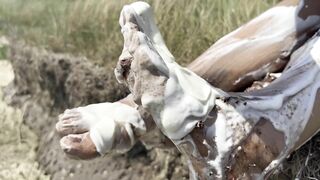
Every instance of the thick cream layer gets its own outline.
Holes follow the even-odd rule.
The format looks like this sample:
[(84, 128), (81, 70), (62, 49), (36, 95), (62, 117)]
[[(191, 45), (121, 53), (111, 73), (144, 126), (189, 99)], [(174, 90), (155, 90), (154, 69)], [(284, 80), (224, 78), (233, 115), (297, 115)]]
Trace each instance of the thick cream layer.
[[(223, 177), (224, 160), (232, 150), (240, 141), (244, 137), (250, 132), (252, 125), (245, 118), (258, 120), (263, 117), (269, 120), (275, 128), (284, 133), (286, 142), (286, 147), (279, 157), (272, 162), (264, 171), (261, 177), (265, 175), (282, 161), (288, 154), (298, 139), (303, 130), (310, 117), (315, 97), (320, 84), (319, 63), (319, 57), (320, 47), (318, 38), (314, 38), (312, 42), (308, 42), (309, 46), (305, 47), (296, 59), (299, 59), (281, 77), (268, 88), (262, 90), (251, 96), (245, 96), (247, 99), (247, 105), (240, 106), (235, 109), (227, 106), (221, 101), (214, 102), (217, 96), (224, 96), (223, 92), (213, 88), (201, 78), (189, 71), (181, 67), (175, 63), (172, 55), (166, 47), (161, 36), (152, 19), (153, 17), (149, 10), (149, 6), (145, 6), (136, 4), (139, 8), (133, 5), (131, 11), (136, 12), (136, 18), (144, 33), (148, 36), (169, 70), (168, 79), (161, 111), (156, 112), (155, 119), (158, 125), (168, 137), (177, 142), (188, 134), (195, 126), (198, 121), (203, 119), (217, 102), (224, 112), (219, 113), (216, 122), (208, 131), (216, 139), (218, 155), (215, 160), (209, 162), (218, 172)], [(276, 41), (284, 41), (283, 37), (294, 36), (296, 29), (297, 22), (302, 21), (295, 18), (296, 10), (296, 6), (286, 7), (279, 7), (273, 8), (260, 16), (255, 21), (267, 21), (269, 20), (273, 22), (270, 26), (259, 28), (256, 34), (260, 43), (267, 44)], [(256, 42), (254, 37), (251, 39), (243, 39), (238, 42), (230, 41), (230, 45), (227, 49), (225, 44), (222, 45), (221, 51), (231, 51), (235, 48), (242, 47), (250, 41), (252, 43)], [(152, 97), (147, 97), (146, 102), (152, 102)], [(233, 35), (242, 28), (240, 28), (228, 36)], [(275, 19), (279, 14), (284, 18)], [(219, 42), (214, 47), (219, 49)], [(147, 8), (149, 13), (143, 14)], [(314, 20), (306, 20), (312, 24)], [(237, 127), (242, 127), (241, 132), (239, 131)], [(292, 106), (296, 106), (296, 108), (290, 109)], [(275, 31), (275, 33), (270, 33), (270, 31)]]
[[(178, 65), (175, 61), (173, 56), (167, 48), (159, 31), (153, 19), (153, 14), (149, 4), (142, 2), (136, 2), (124, 7), (121, 13), (133, 13), (142, 31), (150, 40), (153, 46), (159, 54), (161, 58), (151, 58), (151, 61), (160, 69), (170, 69), (167, 74), (168, 78), (165, 89), (162, 108), (156, 108), (157, 112), (152, 112), (154, 118), (157, 124), (167, 136), (173, 140), (178, 140), (190, 133), (198, 122), (205, 119), (206, 116), (214, 107), (216, 96), (223, 93), (215, 89), (203, 79), (191, 71)], [(144, 96), (142, 99), (144, 105), (151, 103), (153, 97)], [(124, 27), (123, 19), (120, 18), (120, 25)], [(142, 37), (140, 41), (145, 41)], [(154, 57), (156, 56), (151, 54), (150, 56)]]
[(161, 124), (167, 136), (173, 140), (178, 140), (182, 138), (192, 131), (196, 125), (200, 121), (204, 121), (207, 115), (213, 108), (215, 104), (215, 100), (217, 96), (220, 96), (217, 90), (213, 88), (204, 80), (190, 71), (182, 67), (175, 63), (168, 64), (170, 71), (170, 75), (166, 85), (165, 91), (164, 102), (164, 107), (161, 113)]
[[(81, 123), (85, 126), (90, 128), (90, 136), (92, 140), (95, 145), (97, 150), (100, 154), (104, 154), (108, 152), (113, 149), (117, 145), (113, 143), (116, 136), (121, 136), (120, 131), (121, 128), (125, 128), (126, 131), (129, 136), (131, 141), (130, 147), (134, 144), (136, 140), (134, 132), (144, 133), (146, 131), (146, 127), (144, 122), (136, 109), (132, 107), (118, 102), (113, 103), (104, 103), (94, 104), (83, 107), (77, 108), (77, 111), (81, 113), (82, 119)], [(122, 149), (114, 149), (118, 150), (122, 151)], [(135, 129), (133, 132), (133, 128)]]

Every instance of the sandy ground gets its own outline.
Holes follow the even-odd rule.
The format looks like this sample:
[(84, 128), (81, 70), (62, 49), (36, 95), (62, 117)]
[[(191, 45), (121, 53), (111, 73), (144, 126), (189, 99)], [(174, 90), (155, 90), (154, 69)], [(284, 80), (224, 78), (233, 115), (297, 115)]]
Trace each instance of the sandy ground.
[(36, 180), (49, 179), (49, 176), (43, 174), (45, 173), (39, 169), (39, 164), (35, 161), (36, 155), (36, 150), (38, 143), (38, 139), (36, 135), (25, 125), (22, 122), (23, 113), (20, 109), (16, 109), (8, 105), (3, 101), (3, 97), (2, 88), (9, 84), (13, 80), (14, 76), (10, 62), (6, 60), (0, 60), (0, 130), (0, 179), (7, 180), (20, 180), (24, 179), (31, 180)]

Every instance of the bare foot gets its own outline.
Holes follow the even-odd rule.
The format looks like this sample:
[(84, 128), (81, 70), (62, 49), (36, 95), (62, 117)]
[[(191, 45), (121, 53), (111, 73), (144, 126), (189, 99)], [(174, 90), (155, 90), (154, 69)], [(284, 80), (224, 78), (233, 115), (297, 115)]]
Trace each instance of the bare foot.
[(79, 134), (70, 134), (66, 136), (63, 137), (60, 141), (60, 145), (63, 150), (69, 157), (79, 159), (77, 158), (84, 159), (91, 159), (99, 156), (99, 154), (97, 151), (96, 147), (93, 143), (90, 137), (89, 132), (85, 132), (87, 133)]

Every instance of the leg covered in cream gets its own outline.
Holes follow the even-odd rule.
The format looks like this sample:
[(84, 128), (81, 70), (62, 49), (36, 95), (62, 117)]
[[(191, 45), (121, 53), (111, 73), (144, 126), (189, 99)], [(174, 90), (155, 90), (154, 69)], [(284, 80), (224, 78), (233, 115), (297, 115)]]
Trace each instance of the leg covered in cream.
[[(152, 114), (155, 122), (161, 131), (169, 137), (183, 154), (189, 158), (190, 162), (191, 178), (201, 179), (265, 178), (294, 149), (311, 116), (314, 103), (310, 100), (315, 100), (319, 86), (319, 65), (317, 61), (319, 54), (313, 55), (309, 52), (319, 52), (317, 44), (320, 38), (315, 37), (292, 54), (292, 58), (296, 63), (283, 73), (281, 77), (265, 89), (246, 94), (229, 94), (211, 86), (195, 74), (181, 67), (175, 63), (172, 55), (163, 49), (167, 49), (163, 41), (159, 43), (160, 35), (156, 27), (151, 23), (149, 28), (146, 22), (152, 22), (150, 13), (143, 14), (143, 9), (149, 6), (140, 3), (137, 9), (135, 4), (124, 8), (121, 14), (120, 22), (124, 39), (124, 47), (123, 54), (120, 58), (115, 72), (120, 82), (127, 84), (133, 95), (136, 102)], [(310, 104), (305, 108), (303, 102)], [(129, 58), (124, 65), (125, 60), (123, 57)], [(314, 110), (319, 112), (319, 107)]]
[[(213, 89), (198, 76), (176, 64), (173, 57), (165, 45), (157, 27), (153, 21), (150, 6), (145, 3), (139, 2), (124, 7), (121, 13), (120, 22), (125, 40), (124, 49), (115, 72), (118, 80), (128, 85), (133, 94), (136, 103), (147, 109), (152, 115), (160, 130), (174, 141), (179, 150), (189, 157), (191, 178), (215, 179), (224, 178), (250, 178), (267, 175), (281, 162), (286, 155), (314, 134), (318, 128), (311, 132), (305, 132), (304, 127), (307, 126), (304, 121), (308, 121), (307, 115), (303, 118), (298, 118), (299, 113), (293, 113), (292, 130), (288, 131), (281, 128), (281, 122), (292, 122), (288, 119), (284, 118), (278, 121), (276, 116), (287, 111), (286, 107), (292, 105), (294, 101), (309, 94), (312, 88), (318, 89), (309, 82), (309, 89), (305, 90), (288, 90), (288, 86), (276, 86), (271, 84), (274, 88), (264, 93), (251, 94), (231, 96), (217, 89)], [(286, 37), (290, 40), (295, 34), (295, 24), (285, 19), (294, 20), (290, 15), (295, 15), (295, 7), (282, 7), (269, 12), (259, 19), (224, 38), (219, 42), (224, 42), (210, 48), (211, 53), (201, 61), (201, 57), (191, 68), (213, 84), (218, 82), (217, 77), (222, 77), (219, 68), (228, 67), (228, 59), (239, 59), (246, 60), (248, 65), (252, 62), (243, 56), (237, 57), (244, 44), (255, 44), (256, 40), (272, 49), (262, 48), (264, 53), (269, 54), (271, 58), (265, 59), (250, 53), (250, 57), (256, 57), (258, 65), (254, 63), (254, 67), (240, 69), (241, 73), (230, 73), (231, 80), (226, 80), (221, 86), (225, 89), (233, 89), (238, 84), (233, 84), (234, 80), (240, 79), (239, 83), (244, 81), (239, 76), (248, 74), (255, 76), (254, 69), (278, 58), (283, 46), (282, 39)], [(114, 120), (109, 123), (110, 118), (101, 118), (109, 120), (94, 131), (96, 137), (95, 144), (103, 149), (112, 150), (120, 141), (115, 140), (120, 133), (115, 132), (124, 132), (129, 133), (127, 129), (117, 125)], [(263, 30), (251, 39), (241, 39), (248, 27), (255, 27), (259, 20), (263, 21), (265, 17), (272, 17), (278, 14), (278, 10), (285, 12), (284, 21), (288, 22), (290, 26), (283, 29), (281, 25), (276, 27), (272, 32), (283, 31), (275, 36), (268, 36), (268, 32)], [(304, 59), (315, 60), (309, 56), (293, 55), (289, 62), (296, 60), (301, 63)], [(287, 138), (300, 134), (303, 129), (303, 138), (293, 139)], [(222, 51), (222, 47), (231, 45), (228, 52)], [(275, 92), (284, 92), (277, 97), (272, 98)], [(301, 72), (292, 70), (288, 75), (296, 77), (294, 72)], [(268, 51), (273, 52), (272, 48), (277, 49), (275, 54), (270, 55)], [(312, 51), (316, 58), (319, 51), (316, 49)], [(317, 72), (317, 70), (303, 68), (305, 73), (310, 70)], [(273, 43), (265, 44), (263, 40), (264, 38)], [(286, 80), (282, 78), (281, 83), (275, 84), (286, 84)], [(268, 111), (272, 112), (267, 115), (259, 111)], [(235, 42), (232, 36), (240, 38)], [(103, 133), (111, 127), (110, 133)], [(290, 102), (291, 96), (296, 96)], [(265, 98), (267, 93), (272, 94)], [(308, 52), (311, 48), (303, 50)], [(216, 56), (220, 61), (215, 61)], [(230, 54), (234, 56), (222, 56)], [(214, 55), (217, 51), (219, 56)], [(294, 112), (304, 111), (301, 109)], [(212, 71), (207, 71), (208, 67)]]

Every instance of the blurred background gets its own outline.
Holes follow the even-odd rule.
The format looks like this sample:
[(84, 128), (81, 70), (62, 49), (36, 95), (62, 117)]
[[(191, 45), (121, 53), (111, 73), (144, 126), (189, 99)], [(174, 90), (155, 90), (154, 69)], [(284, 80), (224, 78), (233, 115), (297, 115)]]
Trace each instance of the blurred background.
[[(122, 37), (118, 23), (119, 15), (123, 5), (135, 1), (129, 0), (17, 0), (0, 0), (1, 7), (0, 12), (0, 32), (4, 34), (22, 39), (31, 45), (42, 46), (54, 52), (67, 52), (76, 55), (84, 55), (94, 62), (108, 66), (111, 62), (115, 63), (122, 49)], [(181, 1), (177, 0), (149, 0), (148, 2), (154, 9), (157, 22), (169, 48), (180, 63), (186, 64), (193, 60), (203, 52), (221, 36), (233, 30), (273, 5), (278, 1), (274, 0), (185, 0)]]
[[(185, 165), (185, 161), (175, 149), (167, 150), (149, 149), (139, 143), (129, 152), (125, 154), (114, 154), (95, 160), (88, 161), (72, 160), (65, 156), (59, 146), (59, 138), (54, 129), (54, 125), (57, 120), (57, 115), (67, 108), (101, 102), (118, 100), (128, 93), (125, 88), (117, 84), (113, 75), (113, 69), (122, 50), (123, 41), (118, 22), (119, 13), (123, 5), (135, 1), (125, 0), (0, 0), (0, 133), (0, 179), (151, 179), (188, 179), (188, 172)], [(213, 44), (218, 39), (279, 2), (279, 0), (148, 0), (155, 12), (156, 21), (167, 45), (180, 64), (187, 65)], [(273, 179), (293, 179), (297, 176), (305, 178), (316, 177), (320, 167), (313, 159), (320, 158), (313, 147), (320, 146), (320, 141), (315, 138), (289, 158)]]

